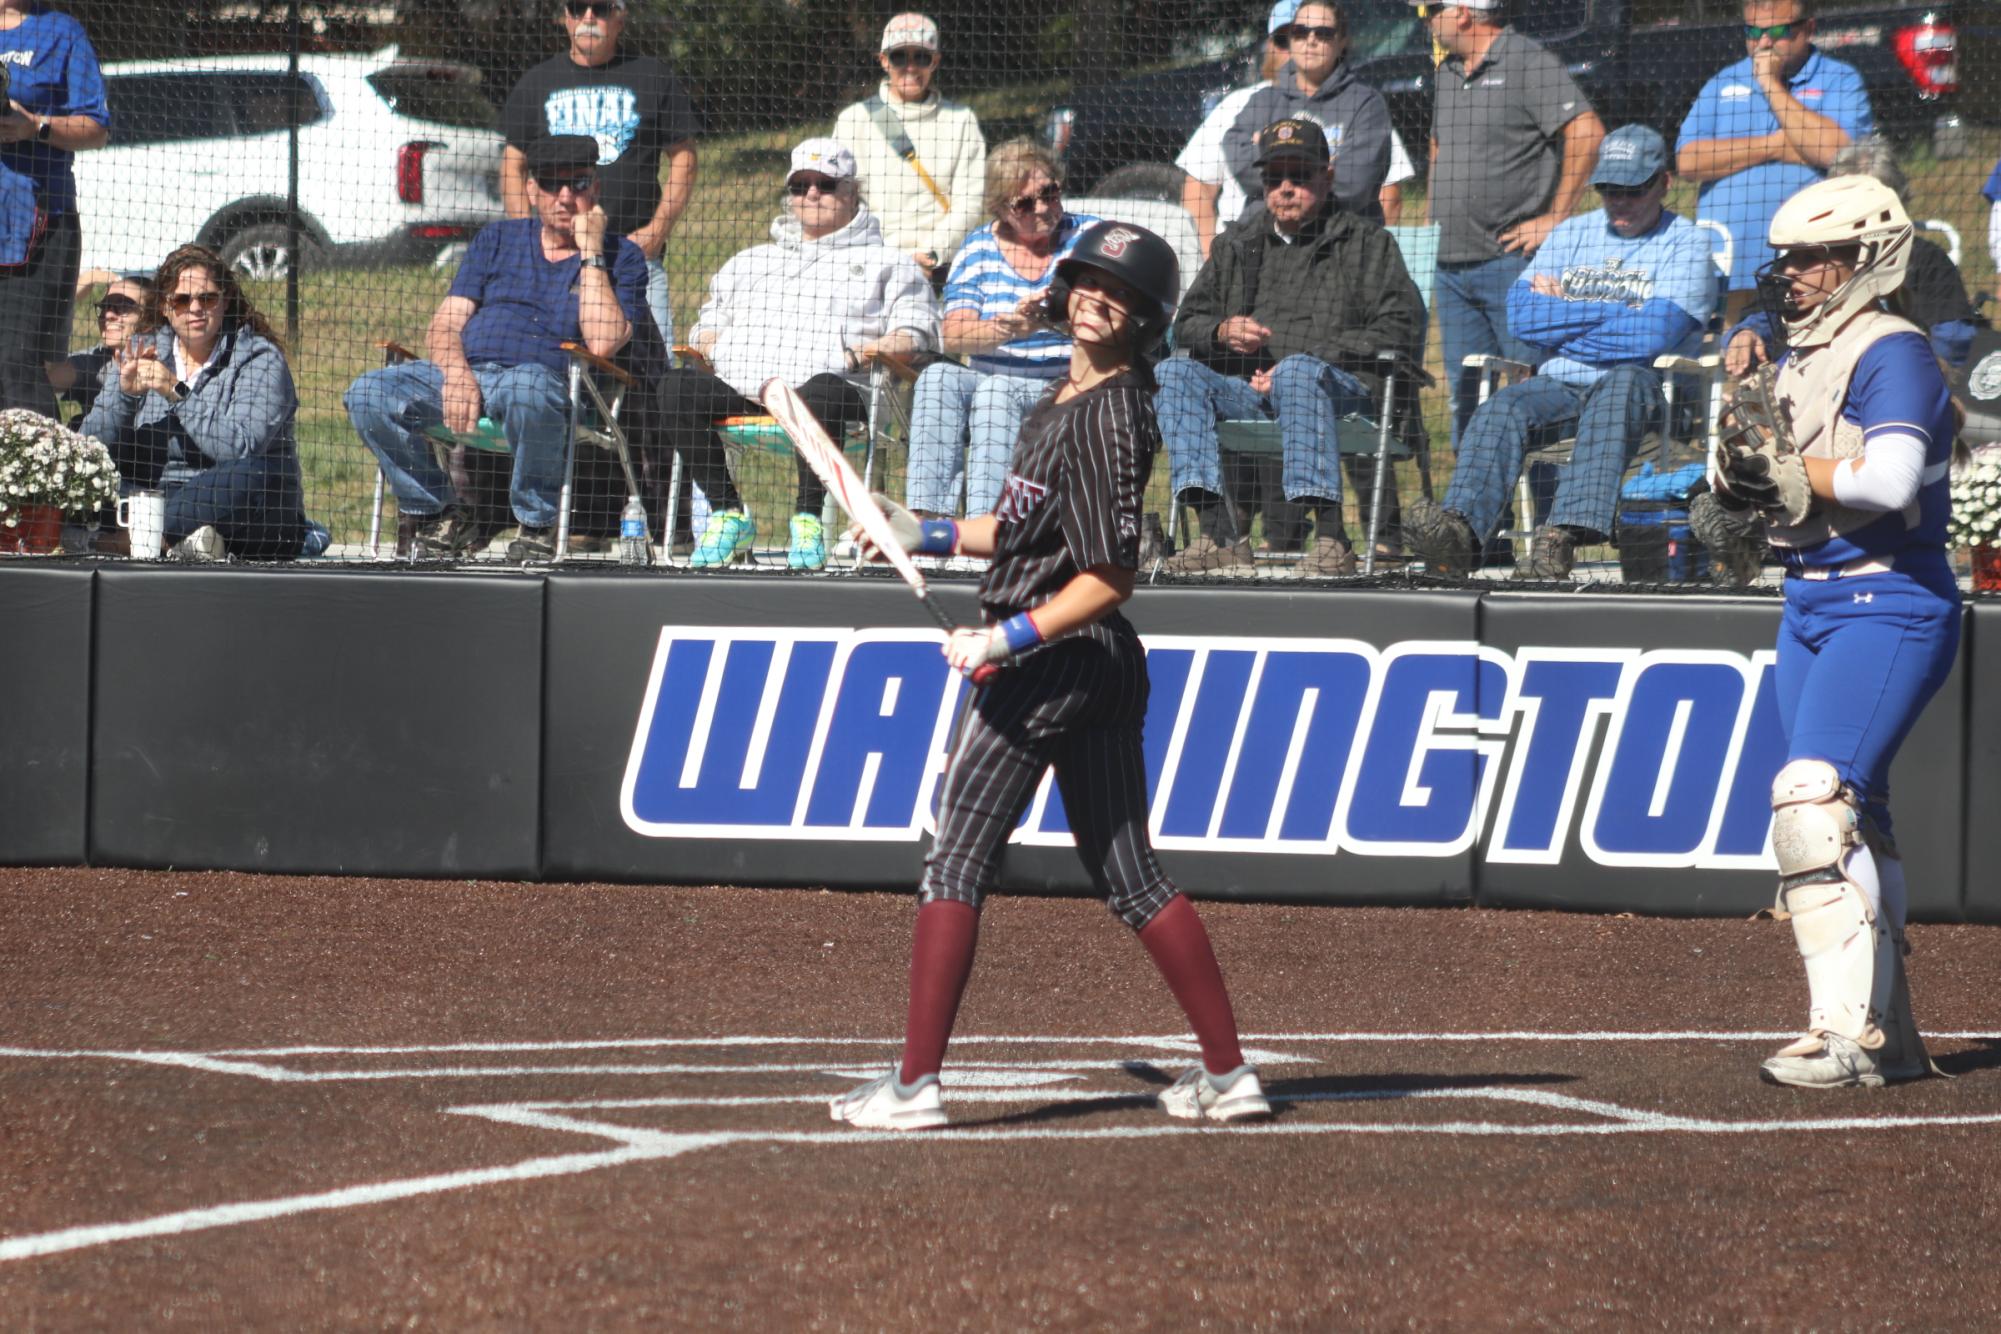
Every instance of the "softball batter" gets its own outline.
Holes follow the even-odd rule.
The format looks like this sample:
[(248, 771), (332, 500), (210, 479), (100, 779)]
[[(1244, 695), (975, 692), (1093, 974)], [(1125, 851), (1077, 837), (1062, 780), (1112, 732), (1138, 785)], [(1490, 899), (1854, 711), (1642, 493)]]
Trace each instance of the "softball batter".
[(923, 522), (878, 495), (902, 545), (916, 553), (992, 556), (979, 596), (988, 624), (954, 631), (944, 650), (952, 667), (968, 674), (997, 666), (964, 713), (940, 794), (938, 836), (926, 863), (914, 936), (906, 1039), (900, 1067), (831, 1102), (832, 1119), (865, 1128), (917, 1130), (945, 1125), (938, 1074), (974, 957), (982, 898), (994, 882), (1004, 845), (1047, 768), (1053, 767), (1081, 858), (1115, 914), (1136, 932), (1187, 1015), (1203, 1059), (1159, 1097), (1173, 1117), (1233, 1121), (1271, 1113), (1257, 1074), (1243, 1059), (1228, 993), (1197, 912), (1162, 873), (1149, 842), (1141, 732), (1149, 690), (1144, 654), (1136, 633), (1118, 609), (1134, 590), (1142, 500), (1159, 441), (1147, 355), (1164, 335), (1178, 291), (1177, 261), (1166, 242), (1137, 226), (1095, 223), (1056, 270), (1043, 314), (1070, 327), (1075, 340), (1068, 374), (1026, 417), (999, 504), (990, 517)]
[(1888, 780), (1892, 758), (1955, 661), (1961, 597), (1945, 553), (1949, 498), (1947, 477), (1958, 426), (1947, 385), (1922, 330), (1880, 307), (1902, 285), (1914, 230), (1895, 193), (1870, 177), (1850, 176), (1810, 185), (1781, 206), (1769, 228), (1777, 258), (1760, 272), (1760, 289), (1790, 349), (1734, 406), (1763, 398), (1782, 427), (1789, 426), (1796, 454), (1752, 431), (1719, 449), (1712, 480), (1720, 500), (1763, 509), (1768, 538), (1785, 566), (1785, 608), (1778, 640), (1777, 689), (1789, 753), (1774, 783), (1772, 844), (1780, 867), (1778, 908), (1789, 917), (1806, 967), (1810, 1008), (1806, 1032), (1761, 1065), (1767, 1082), (1814, 1088), (1869, 1086), (1924, 1076), (1932, 1068), (1912, 1017), (1903, 964), (1907, 888), (1892, 833)]

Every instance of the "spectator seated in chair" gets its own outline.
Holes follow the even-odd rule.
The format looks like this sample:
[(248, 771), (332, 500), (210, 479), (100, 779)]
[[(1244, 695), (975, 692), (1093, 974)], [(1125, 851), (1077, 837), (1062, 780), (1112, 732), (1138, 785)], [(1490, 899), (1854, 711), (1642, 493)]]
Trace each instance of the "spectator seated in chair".
[(112, 278), (94, 307), (100, 342), (50, 365), (47, 371), (60, 408), (66, 413), (73, 408), (77, 416), (88, 415), (107, 380), (116, 381), (118, 356), (130, 337), (152, 331), (156, 317), (151, 276), (131, 275)]
[(358, 377), (343, 399), (361, 441), (377, 456), (403, 513), (420, 517), (414, 555), (450, 558), (476, 553), (509, 525), (480, 508), (477, 497), (461, 496), (435, 457), (433, 433), (440, 424), (452, 433), (471, 433), (484, 416), (501, 425), (513, 458), (508, 503), (521, 531), (508, 553), (515, 562), (552, 558), (569, 430), (568, 355), (561, 345), (571, 341), (606, 359), (623, 356), (644, 374), (656, 370), (665, 354), (646, 304), (647, 267), (642, 251), (628, 239), (609, 232), (597, 195), (597, 141), (585, 136), (563, 135), (540, 138), (527, 150), (532, 216), (491, 223), (476, 235), (427, 333), (429, 359), (385, 367)]
[(997, 501), (1024, 415), (1067, 371), (1072, 346), (1067, 335), (1044, 326), (1025, 308), (1041, 302), (1059, 261), (1069, 253), (1080, 230), (1098, 219), (1064, 211), (1061, 167), (1051, 151), (1026, 139), (1000, 145), (987, 159), (985, 202), (992, 221), (975, 231), (954, 259), (944, 298), (943, 351), (970, 364), (939, 360), (921, 372), (914, 395), (906, 504), (922, 518), (957, 516), (962, 482), (966, 516), (989, 514)]
[[(165, 491), (165, 534), (174, 558), (209, 562), (230, 555), (265, 561), (299, 557), (306, 532), (295, 430), (297, 395), (282, 343), (270, 325), (245, 297), (233, 271), (209, 248), (188, 244), (171, 253), (158, 270), (154, 305), (137, 318), (143, 328), (164, 308), (168, 328), (128, 334), (93, 403), (76, 428), (103, 441), (118, 465), (125, 490)], [(98, 549), (117, 552), (124, 533), (106, 533)]]
[[(795, 147), (787, 180), (787, 211), (772, 223), (772, 241), (735, 255), (717, 273), (690, 338), (706, 366), (670, 370), (661, 382), (660, 413), (668, 440), (712, 509), (690, 561), (695, 568), (713, 568), (749, 557), (757, 530), (732, 476), (717, 423), (725, 417), (763, 414), (758, 398), (766, 381), (777, 377), (795, 389), (833, 440), (867, 417), (866, 362), (877, 354), (907, 357), (936, 348), (938, 318), (931, 285), (912, 258), (887, 244), (875, 219), (857, 197), (854, 154), (836, 140), (814, 137)], [(815, 571), (825, 566), (824, 486), (799, 457), (797, 489), (789, 529), (788, 568)]]
[(1172, 495), (1196, 509), (1197, 532), (1162, 568), (1169, 573), (1247, 575), (1255, 570), (1246, 525), (1227, 496), (1217, 423), (1238, 418), (1276, 419), (1282, 437), (1283, 486), (1287, 499), (1311, 510), (1317, 533), (1299, 569), (1308, 577), (1352, 574), (1356, 564), (1342, 516), (1339, 420), (1346, 414), (1373, 411), (1380, 392), (1376, 355), (1387, 348), (1415, 357), (1422, 345), (1425, 317), (1422, 299), (1388, 230), (1336, 207), (1327, 140), (1317, 124), (1304, 119), (1277, 121), (1259, 134), (1263, 202), (1219, 237), (1179, 309), (1174, 326), (1175, 345), (1189, 354), (1159, 364), (1158, 420), (1170, 456)]
[(1648, 126), (1621, 126), (1603, 139), (1591, 180), (1604, 206), (1559, 224), (1508, 293), (1508, 319), (1516, 336), (1550, 353), (1536, 374), (1501, 389), (1477, 409), (1460, 441), (1457, 461), (1443, 507), (1420, 501), (1405, 515), (1405, 538), (1433, 574), (1470, 574), (1476, 554), (1498, 527), (1529, 450), (1574, 435), (1572, 455), (1560, 472), (1554, 506), (1532, 535), (1529, 560), (1516, 577), (1559, 580), (1570, 576), (1576, 544), (1608, 541), (1613, 533), (1623, 472), (1647, 433), (1663, 427), (1666, 408), (1656, 357), (1696, 349), (1715, 303), (1717, 279), (1708, 241), (1696, 225), (1662, 208), (1672, 180), (1664, 140)]

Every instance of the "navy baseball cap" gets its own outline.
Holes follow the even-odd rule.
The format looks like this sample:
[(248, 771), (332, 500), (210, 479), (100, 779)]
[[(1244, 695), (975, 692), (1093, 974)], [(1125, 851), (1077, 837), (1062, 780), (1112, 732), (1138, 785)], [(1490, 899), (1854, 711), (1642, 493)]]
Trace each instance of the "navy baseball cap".
[(1596, 165), (1590, 180), (1592, 186), (1606, 185), (1631, 189), (1646, 185), (1668, 166), (1666, 145), (1661, 135), (1649, 126), (1635, 123), (1621, 126), (1607, 134), (1601, 142)]
[(598, 166), (599, 146), (595, 138), (582, 135), (565, 134), (540, 137), (529, 145), (525, 155), (529, 171), (534, 174), (547, 174), (593, 170)]

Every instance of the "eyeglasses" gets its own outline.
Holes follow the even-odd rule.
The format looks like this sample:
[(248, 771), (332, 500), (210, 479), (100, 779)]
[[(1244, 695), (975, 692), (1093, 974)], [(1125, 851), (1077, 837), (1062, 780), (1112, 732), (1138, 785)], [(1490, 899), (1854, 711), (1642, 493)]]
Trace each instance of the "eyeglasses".
[(100, 322), (113, 316), (126, 317), (138, 314), (141, 308), (137, 300), (121, 295), (107, 295), (96, 304), (96, 309)]
[(1636, 186), (1620, 186), (1608, 184), (1600, 184), (1595, 187), (1601, 198), (1607, 201), (1619, 201), (1635, 199), (1651, 191), (1660, 180), (1659, 174)]
[(590, 192), (595, 187), (596, 181), (594, 173), (584, 172), (573, 174), (551, 174), (537, 173), (534, 178), (538, 187), (546, 194), (555, 195), (567, 187), (575, 196)]
[(1784, 40), (1792, 36), (1804, 26), (1803, 22), (1797, 21), (1763, 26), (1746, 23), (1742, 26), (1745, 42), (1754, 43), (1766, 37), (1774, 41)]
[(1325, 45), (1331, 45), (1342, 36), (1342, 28), (1330, 25), (1303, 25), (1295, 24), (1290, 27), (1289, 32), (1290, 42), (1296, 42), (1310, 37)]
[(1321, 173), (1311, 165), (1302, 163), (1297, 165), (1267, 167), (1263, 172), (1263, 183), (1266, 190), (1272, 190), (1286, 184), (1304, 186), (1313, 184)]
[(898, 48), (886, 53), (892, 67), (899, 69), (914, 67), (920, 69), (928, 69), (935, 61), (936, 57), (934, 53), (924, 48)]
[(1062, 189), (1060, 185), (1052, 183), (1031, 194), (1024, 195), (1009, 202), (1008, 207), (1011, 212), (1020, 215), (1030, 215), (1039, 205), (1054, 205), (1060, 203), (1062, 196)]
[(814, 175), (800, 175), (788, 181), (787, 186), (788, 193), (793, 197), (800, 198), (806, 197), (810, 191), (816, 190), (823, 195), (831, 195), (838, 189), (839, 181), (830, 177)]
[(594, 11), (599, 18), (607, 18), (615, 16), (623, 12), (625, 7), (623, 0), (567, 0), (565, 10), (572, 18), (582, 18)]
[(174, 311), (184, 313), (196, 306), (208, 310), (218, 308), (223, 299), (223, 293), (212, 290), (202, 292), (190, 293), (180, 292), (172, 294), (167, 300)]

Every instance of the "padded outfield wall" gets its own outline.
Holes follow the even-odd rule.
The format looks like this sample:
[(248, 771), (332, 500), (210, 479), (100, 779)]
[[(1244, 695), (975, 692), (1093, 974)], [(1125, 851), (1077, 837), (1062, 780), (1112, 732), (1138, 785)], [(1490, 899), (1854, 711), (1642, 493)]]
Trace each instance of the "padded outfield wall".
[[(901, 584), (874, 579), (216, 570), (42, 566), (1, 569), (0, 862), (388, 875), (900, 888), (917, 881), (933, 792), (962, 688)], [(1771, 898), (1766, 789), (1783, 748), (1771, 682), (1775, 597), (1483, 592), (1390, 586), (1290, 593), (1144, 589), (1131, 610), (1151, 653), (1147, 747), (1157, 841), (1171, 873), (1198, 895), (1310, 902), (1497, 905), (1679, 914), (1748, 914)], [(2001, 759), (2001, 604), (1970, 606), (1959, 665), (1898, 759), (1893, 797), (1919, 919), (2001, 921), (2001, 887), (1968, 869), (2000, 863)], [(1027, 816), (1004, 866), (1009, 888), (1064, 892), (1084, 889), (1052, 791)], [(941, 594), (969, 616), (970, 584)]]

